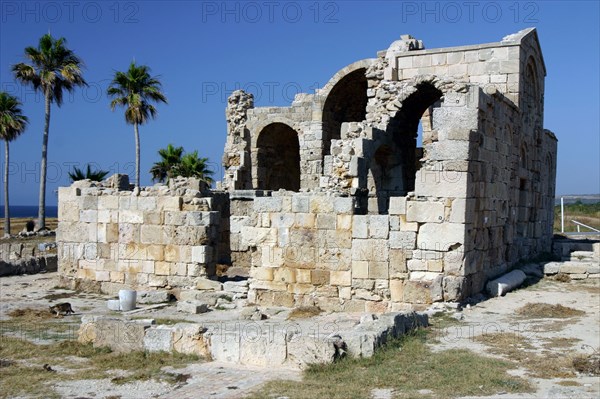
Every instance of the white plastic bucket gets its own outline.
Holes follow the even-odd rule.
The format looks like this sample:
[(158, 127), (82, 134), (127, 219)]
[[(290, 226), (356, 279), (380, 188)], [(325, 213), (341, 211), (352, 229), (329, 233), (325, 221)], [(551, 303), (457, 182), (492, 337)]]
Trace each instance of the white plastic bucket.
[(121, 311), (129, 311), (135, 309), (136, 305), (137, 292), (134, 290), (119, 290), (119, 298)]

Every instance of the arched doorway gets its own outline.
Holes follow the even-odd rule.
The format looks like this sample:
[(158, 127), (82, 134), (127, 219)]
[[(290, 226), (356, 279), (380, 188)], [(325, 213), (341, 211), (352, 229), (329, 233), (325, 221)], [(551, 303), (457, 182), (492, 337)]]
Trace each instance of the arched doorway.
[(283, 123), (273, 123), (266, 126), (259, 134), (257, 144), (257, 189), (270, 190), (276, 190), (283, 189), (297, 192), (300, 188), (300, 157), (299, 142), (297, 132), (289, 126)]

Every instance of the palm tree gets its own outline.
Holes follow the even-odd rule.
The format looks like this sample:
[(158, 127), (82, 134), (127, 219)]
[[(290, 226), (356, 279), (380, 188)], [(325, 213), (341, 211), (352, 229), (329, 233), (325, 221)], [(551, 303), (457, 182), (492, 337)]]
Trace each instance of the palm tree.
[(21, 104), (17, 98), (12, 96), (5, 92), (0, 92), (0, 138), (5, 141), (4, 196), (4, 209), (5, 213), (4, 224), (4, 236), (10, 236), (9, 192), (9, 142), (17, 138), (25, 129), (28, 122), (28, 118), (22, 115)]
[(136, 187), (140, 186), (140, 143), (138, 126), (147, 122), (150, 117), (154, 119), (157, 115), (157, 111), (150, 101), (167, 103), (167, 99), (161, 91), (161, 82), (155, 77), (150, 76), (150, 67), (143, 65), (137, 66), (133, 60), (127, 71), (123, 72), (117, 71), (107, 91), (108, 95), (113, 98), (110, 104), (113, 111), (117, 105), (125, 107), (125, 118), (126, 122), (134, 125), (134, 131), (136, 151)]
[(72, 93), (76, 87), (86, 85), (81, 72), (83, 64), (80, 58), (75, 55), (73, 51), (65, 47), (66, 42), (64, 38), (55, 39), (48, 33), (40, 38), (38, 47), (25, 47), (25, 56), (32, 64), (20, 63), (13, 66), (12, 70), (17, 80), (26, 85), (31, 85), (34, 89), (42, 92), (45, 99), (45, 123), (42, 144), (42, 155), (40, 173), (40, 185), (38, 219), (38, 230), (45, 229), (45, 207), (47, 160), (48, 142), (51, 108), (53, 101), (59, 108), (62, 104), (64, 89)]
[(180, 164), (175, 167), (174, 176), (191, 177), (195, 177), (209, 184), (213, 183), (213, 180), (211, 176), (214, 172), (207, 167), (208, 158), (199, 158), (197, 150), (193, 152), (186, 154), (181, 158)]
[(173, 169), (181, 163), (181, 159), (183, 152), (183, 147), (175, 147), (170, 143), (166, 148), (158, 150), (158, 153), (161, 158), (160, 162), (156, 162), (150, 170), (153, 181), (164, 182), (173, 177)]
[(69, 172), (68, 174), (72, 182), (80, 180), (88, 179), (93, 181), (97, 181), (99, 182), (103, 180), (109, 172), (102, 170), (96, 170), (92, 171), (90, 164), (87, 164), (86, 172), (85, 173), (77, 167), (73, 167), (73, 172)]

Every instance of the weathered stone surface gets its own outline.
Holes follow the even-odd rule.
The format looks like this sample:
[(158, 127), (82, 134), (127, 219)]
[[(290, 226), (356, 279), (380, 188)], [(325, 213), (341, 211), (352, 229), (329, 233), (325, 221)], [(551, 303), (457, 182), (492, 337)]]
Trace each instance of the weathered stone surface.
[(177, 311), (182, 312), (194, 314), (206, 313), (209, 309), (207, 304), (202, 302), (196, 301), (179, 301), (177, 304)]
[(137, 291), (137, 302), (141, 304), (154, 304), (168, 302), (170, 301), (171, 296), (168, 291), (160, 290), (154, 291)]

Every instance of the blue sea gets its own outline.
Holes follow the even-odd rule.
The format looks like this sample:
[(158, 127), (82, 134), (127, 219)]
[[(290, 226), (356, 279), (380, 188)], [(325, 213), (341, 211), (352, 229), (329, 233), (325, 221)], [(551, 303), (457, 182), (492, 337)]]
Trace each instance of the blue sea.
[[(10, 218), (26, 218), (30, 217), (33, 218), (37, 217), (38, 213), (38, 206), (37, 205), (33, 206), (10, 206)], [(46, 217), (57, 217), (58, 211), (58, 206), (46, 206)], [(4, 205), (0, 205), (0, 218), (4, 218)]]

